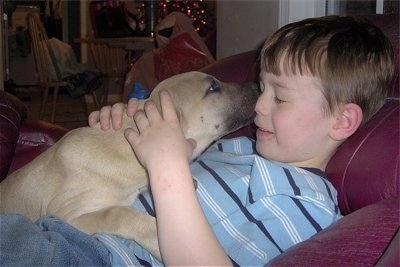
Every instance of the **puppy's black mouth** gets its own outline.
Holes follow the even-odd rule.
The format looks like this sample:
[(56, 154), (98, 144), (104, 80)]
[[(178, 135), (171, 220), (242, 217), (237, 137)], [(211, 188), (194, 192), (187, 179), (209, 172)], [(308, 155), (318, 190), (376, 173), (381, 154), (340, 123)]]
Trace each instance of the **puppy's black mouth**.
[(227, 132), (230, 133), (237, 130), (241, 128), (249, 125), (254, 121), (255, 113), (256, 112), (254, 112), (249, 115), (249, 116), (241, 118), (234, 118), (229, 121), (229, 123), (227, 123)]

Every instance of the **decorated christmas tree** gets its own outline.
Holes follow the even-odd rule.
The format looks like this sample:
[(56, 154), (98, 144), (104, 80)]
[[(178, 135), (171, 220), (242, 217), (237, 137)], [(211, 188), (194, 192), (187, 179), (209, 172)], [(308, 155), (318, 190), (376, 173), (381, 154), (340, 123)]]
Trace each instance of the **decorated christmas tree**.
[[(159, 23), (162, 19), (166, 16), (172, 12), (181, 12), (185, 14), (191, 18), (194, 27), (200, 36), (206, 36), (208, 32), (214, 29), (214, 16), (209, 10), (207, 1), (202, 0), (196, 1), (192, 1), (186, 0), (176, 1), (168, 0), (166, 1), (155, 1), (158, 3), (157, 8), (157, 12), (158, 16), (157, 19)], [(150, 1), (138, 1), (137, 20), (144, 26), (140, 28), (144, 28), (146, 21), (146, 5), (149, 5)]]

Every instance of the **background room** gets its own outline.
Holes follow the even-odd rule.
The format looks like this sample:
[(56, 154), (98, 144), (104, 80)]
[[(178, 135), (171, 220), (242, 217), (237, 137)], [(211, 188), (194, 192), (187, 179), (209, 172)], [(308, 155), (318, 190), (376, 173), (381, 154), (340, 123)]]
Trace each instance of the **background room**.
[[(1, 51), (0, 58), (2, 62), (0, 72), (1, 89), (14, 93), (23, 100), (29, 110), (28, 118), (50, 120), (51, 100), (47, 101), (44, 115), (40, 117), (41, 103), (43, 99), (43, 89), (39, 86), (38, 75), (26, 23), (26, 14), (33, 11), (39, 14), (49, 38), (54, 37), (70, 45), (79, 63), (100, 69), (103, 76), (103, 84), (97, 91), (100, 105), (111, 104), (124, 99), (124, 84), (127, 73), (142, 55), (157, 48), (154, 32), (155, 27), (165, 16), (174, 11), (182, 12), (189, 17), (195, 30), (201, 38), (215, 61), (243, 52), (256, 49), (266, 37), (283, 25), (305, 18), (332, 14), (353, 15), (377, 13), (399, 13), (399, 2), (378, 0), (360, 1), (322, 0), (281, 0), (259, 1), (141, 1), (128, 0), (124, 1), (71, 1), (57, 0), (23, 1), (2, 1), (0, 13), (6, 14), (1, 22), (0, 33), (3, 37), (0, 45)], [(97, 107), (89, 95), (84, 96), (84, 106), (80, 99), (70, 97), (65, 91), (61, 90), (56, 103), (56, 123), (71, 128), (86, 125), (86, 114)], [(124, 8), (121, 17), (129, 27), (106, 36), (99, 34), (96, 29), (100, 24), (96, 17), (99, 13), (93, 7), (95, 2), (116, 2), (112, 6), (118, 6), (123, 2)], [(109, 57), (113, 59), (106, 62), (107, 68), (102, 67), (92, 52), (93, 37), (97, 45), (100, 41), (105, 46), (113, 50)]]

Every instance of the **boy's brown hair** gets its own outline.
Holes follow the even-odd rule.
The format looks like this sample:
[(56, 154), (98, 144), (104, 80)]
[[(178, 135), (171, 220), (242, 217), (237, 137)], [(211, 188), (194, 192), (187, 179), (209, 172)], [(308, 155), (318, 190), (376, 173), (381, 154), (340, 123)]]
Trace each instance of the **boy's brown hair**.
[(350, 17), (334, 16), (327, 16), (318, 18), (312, 18), (289, 24), (281, 28), (265, 41), (260, 54), (260, 66), (262, 71), (270, 72), (276, 75), (281, 75), (280, 64), (283, 63), (283, 71), (290, 74), (311, 75), (315, 76), (321, 80), (322, 90), (327, 102), (323, 109), (330, 114), (343, 104), (354, 103), (360, 106), (363, 112), (363, 124), (375, 114), (384, 103), (387, 96), (388, 87), (394, 71), (393, 52), (390, 43), (380, 29), (370, 23), (357, 21)]

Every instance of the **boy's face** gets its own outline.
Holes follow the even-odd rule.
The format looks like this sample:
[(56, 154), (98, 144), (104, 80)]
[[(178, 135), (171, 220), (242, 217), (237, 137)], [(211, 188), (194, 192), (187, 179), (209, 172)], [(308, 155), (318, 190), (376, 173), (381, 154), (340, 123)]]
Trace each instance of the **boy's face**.
[(301, 167), (312, 167), (324, 170), (327, 163), (334, 149), (334, 145), (329, 136), (329, 132), (333, 124), (334, 118), (325, 114), (322, 107), (325, 100), (321, 90), (319, 79), (310, 75), (288, 75), (283, 73), (279, 76), (269, 73), (263, 72), (260, 76), (260, 86), (262, 92), (257, 102), (255, 110), (256, 112), (255, 123), (258, 127), (257, 134), (256, 148), (259, 154), (267, 159), (286, 163)]

